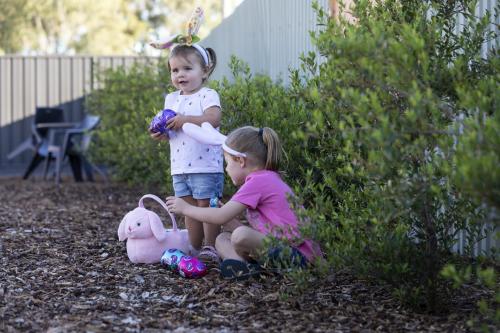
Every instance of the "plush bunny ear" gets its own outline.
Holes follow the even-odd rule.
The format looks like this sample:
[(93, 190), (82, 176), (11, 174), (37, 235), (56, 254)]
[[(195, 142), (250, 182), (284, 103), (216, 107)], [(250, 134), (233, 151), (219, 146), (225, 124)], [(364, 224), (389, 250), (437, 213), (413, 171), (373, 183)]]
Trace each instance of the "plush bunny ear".
[(216, 145), (222, 145), (225, 141), (227, 137), (216, 130), (213, 127), (210, 123), (204, 122), (201, 127), (192, 123), (185, 123), (182, 127), (184, 133), (196, 140), (200, 142), (205, 144)]
[(165, 229), (161, 220), (157, 214), (153, 212), (148, 211), (148, 217), (150, 224), (151, 230), (153, 234), (158, 241), (163, 241), (167, 236)]
[(218, 138), (216, 140), (222, 144), (224, 143), (228, 136), (224, 135), (217, 130), (208, 122), (204, 122), (201, 126), (204, 131), (214, 138)]
[(118, 232), (117, 231), (118, 235), (119, 241), (123, 241), (128, 238), (127, 237), (125, 230), (126, 230), (126, 225), (127, 219), (130, 213), (127, 213), (122, 220), (119, 225)]

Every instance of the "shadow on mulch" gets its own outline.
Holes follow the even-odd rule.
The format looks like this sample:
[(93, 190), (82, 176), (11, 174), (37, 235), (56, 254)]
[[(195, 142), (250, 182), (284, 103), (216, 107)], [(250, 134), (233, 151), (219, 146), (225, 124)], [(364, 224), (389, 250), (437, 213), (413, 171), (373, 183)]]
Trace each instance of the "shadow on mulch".
[(134, 208), (143, 191), (117, 184), (64, 182), (59, 189), (51, 182), (0, 179), (0, 331), (5, 332), (125, 332), (235, 332), (239, 331), (292, 332), (368, 332), (372, 331), (395, 332), (439, 331), (454, 332), (466, 331), (466, 322), (470, 309), (444, 317), (436, 317), (411, 313), (403, 308), (382, 288), (372, 286), (340, 273), (322, 280), (311, 281), (314, 287), (297, 296), (281, 297), (281, 292), (292, 286), (292, 282), (284, 278), (273, 277), (236, 283), (222, 280), (214, 267), (206, 277), (196, 280), (185, 279), (159, 265), (134, 265), (127, 259), (125, 243), (118, 242), (116, 232), (123, 215)]

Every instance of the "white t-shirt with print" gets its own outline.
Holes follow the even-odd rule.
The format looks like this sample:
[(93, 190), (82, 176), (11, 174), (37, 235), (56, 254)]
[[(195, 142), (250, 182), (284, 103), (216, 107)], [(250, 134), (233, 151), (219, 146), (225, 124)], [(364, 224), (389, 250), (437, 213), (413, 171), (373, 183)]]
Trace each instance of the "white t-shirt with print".
[[(221, 146), (203, 144), (188, 136), (180, 129), (170, 136), (170, 145), (171, 175), (197, 173), (223, 173), (223, 156)], [(195, 116), (199, 116), (203, 115), (204, 111), (210, 107), (215, 106), (220, 107), (220, 101), (218, 93), (212, 89), (203, 87), (197, 92), (190, 95), (181, 95), (179, 91), (168, 94), (165, 99), (164, 108), (172, 110), (181, 115)]]

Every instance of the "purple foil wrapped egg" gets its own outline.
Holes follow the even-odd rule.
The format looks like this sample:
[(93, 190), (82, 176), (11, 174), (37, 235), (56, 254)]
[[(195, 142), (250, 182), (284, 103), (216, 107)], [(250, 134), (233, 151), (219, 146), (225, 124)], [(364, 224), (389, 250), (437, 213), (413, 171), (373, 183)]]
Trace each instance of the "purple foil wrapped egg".
[(178, 265), (180, 275), (186, 278), (199, 278), (203, 276), (207, 273), (207, 269), (206, 265), (197, 258), (192, 256), (185, 256), (181, 258), (181, 259)]
[(170, 109), (164, 109), (164, 110), (160, 112), (155, 116), (151, 122), (149, 129), (153, 132), (155, 133), (159, 132), (163, 134), (166, 134), (170, 136), (170, 130), (167, 130), (166, 125), (167, 127), (167, 121), (176, 116), (176, 112)]
[(177, 249), (169, 249), (165, 251), (160, 260), (160, 263), (165, 266), (172, 270), (177, 270), (179, 266), (179, 264), (182, 258), (186, 256), (186, 254), (181, 251)]

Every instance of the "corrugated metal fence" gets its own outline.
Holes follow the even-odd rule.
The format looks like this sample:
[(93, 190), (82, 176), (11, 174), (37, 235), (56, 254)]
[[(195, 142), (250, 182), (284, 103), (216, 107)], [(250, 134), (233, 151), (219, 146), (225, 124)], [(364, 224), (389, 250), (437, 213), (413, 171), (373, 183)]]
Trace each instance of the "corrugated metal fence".
[(119, 66), (128, 66), (138, 61), (145, 61), (146, 57), (129, 57), (125, 56), (107, 57), (79, 56), (39, 56), (35, 57), (15, 56), (0, 56), (0, 168), (13, 168), (26, 165), (30, 158), (31, 152), (22, 154), (10, 161), (6, 159), (7, 154), (28, 136), (36, 107), (48, 106), (53, 107), (59, 107), (64, 110), (65, 120), (72, 122), (82, 119), (84, 111), (84, 102), (85, 94), (95, 88), (94, 73), (99, 68), (115, 68)]
[[(232, 77), (228, 65), (230, 56), (234, 55), (246, 62), (254, 73), (266, 74), (275, 79), (282, 78), (284, 83), (289, 82), (288, 75), (288, 67), (297, 68), (301, 65), (299, 57), (303, 52), (316, 51), (310, 41), (309, 31), (318, 30), (316, 15), (311, 6), (312, 0), (246, 0), (207, 37), (201, 42), (204, 46), (211, 47), (217, 52), (218, 64), (212, 78)], [(327, 0), (321, 0), (317, 2), (327, 10), (329, 5)]]
[[(312, 0), (246, 0), (207, 37), (200, 43), (207, 47), (211, 47), (217, 52), (218, 64), (212, 78), (232, 77), (228, 66), (230, 55), (234, 55), (248, 63), (253, 73), (259, 73), (268, 75), (274, 79), (282, 79), (285, 84), (289, 82), (289, 68), (297, 69), (300, 65), (299, 55), (315, 50), (310, 41), (309, 31), (315, 31), (319, 30), (315, 13), (311, 6)], [(497, 0), (480, 0), (476, 10), (476, 16), (482, 16), (488, 10), (493, 16)], [(483, 47), (483, 56), (494, 44), (498, 47), (500, 40), (496, 39), (487, 43)], [(319, 0), (318, 4), (328, 12), (329, 0)], [(464, 17), (458, 17), (457, 32), (464, 23)], [(496, 17), (493, 28), (497, 30), (500, 23), (500, 18)]]

